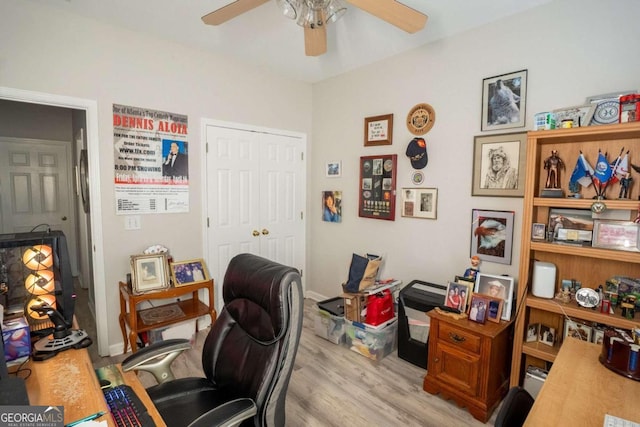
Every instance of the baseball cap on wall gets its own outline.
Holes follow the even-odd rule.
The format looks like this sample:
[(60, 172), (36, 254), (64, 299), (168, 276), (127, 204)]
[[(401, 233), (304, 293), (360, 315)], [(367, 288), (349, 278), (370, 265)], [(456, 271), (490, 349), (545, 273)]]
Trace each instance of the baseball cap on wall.
[(417, 137), (412, 139), (407, 148), (406, 153), (407, 157), (409, 157), (411, 164), (414, 169), (421, 169), (425, 168), (428, 162), (428, 157), (426, 149), (426, 143), (425, 138)]

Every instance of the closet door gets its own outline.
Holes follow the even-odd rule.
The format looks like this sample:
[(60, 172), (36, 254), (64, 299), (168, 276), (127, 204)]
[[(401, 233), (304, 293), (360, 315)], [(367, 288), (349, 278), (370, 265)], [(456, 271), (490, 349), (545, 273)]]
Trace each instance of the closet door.
[(207, 157), (207, 187), (206, 191), (208, 228), (207, 232), (207, 263), (216, 284), (216, 309), (222, 309), (221, 291), (222, 283), (229, 260), (238, 253), (253, 253), (302, 270), (304, 266), (304, 219), (303, 215), (305, 183), (303, 155), (306, 141), (300, 136), (268, 131), (259, 131), (228, 126), (206, 125)]

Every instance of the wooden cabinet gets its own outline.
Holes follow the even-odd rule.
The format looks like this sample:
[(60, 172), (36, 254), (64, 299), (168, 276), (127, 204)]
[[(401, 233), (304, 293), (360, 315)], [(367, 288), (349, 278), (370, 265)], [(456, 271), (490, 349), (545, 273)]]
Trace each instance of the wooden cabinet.
[[(120, 297), (120, 313), (119, 320), (124, 343), (124, 352), (126, 354), (129, 342), (133, 353), (137, 350), (136, 338), (139, 333), (155, 329), (163, 328), (182, 321), (196, 318), (206, 315), (210, 315), (212, 324), (216, 319), (216, 313), (214, 305), (213, 279), (205, 282), (178, 287), (174, 287), (164, 290), (137, 295), (133, 294), (127, 283), (119, 282)], [(152, 308), (138, 310), (138, 305), (143, 302), (157, 300), (168, 300), (166, 299), (178, 298), (178, 302), (172, 303), (179, 307), (183, 315), (147, 324), (143, 321), (145, 311), (156, 309), (168, 305), (164, 303)], [(198, 292), (201, 288), (208, 291), (208, 304), (201, 302), (198, 297)], [(180, 296), (191, 294), (191, 298), (180, 300)], [(126, 333), (129, 328), (129, 334)]]
[[(531, 294), (531, 282), (533, 259), (556, 265), (556, 292), (560, 290), (562, 279), (573, 279), (581, 282), (582, 287), (596, 288), (614, 275), (640, 277), (640, 253), (532, 240), (532, 223), (548, 224), (550, 209), (591, 209), (595, 193), (593, 185), (581, 190), (582, 198), (548, 198), (540, 197), (547, 175), (544, 169), (544, 160), (556, 149), (566, 168), (560, 172), (560, 185), (567, 196), (570, 177), (580, 153), (584, 153), (591, 166), (595, 167), (599, 150), (609, 153), (609, 161), (614, 161), (623, 148), (629, 151), (630, 162), (640, 163), (640, 122), (529, 132), (527, 140), (527, 162), (523, 211), (521, 251), (516, 301), (524, 303), (517, 314), (515, 322), (514, 342), (510, 384), (514, 386), (522, 383), (524, 371), (527, 365), (543, 366), (554, 361), (561, 344), (561, 338), (552, 346), (536, 342), (525, 342), (526, 326), (531, 323), (541, 323), (556, 329), (556, 337), (562, 337), (565, 317), (599, 323), (619, 328), (630, 329), (638, 324), (638, 314), (634, 320), (623, 318), (618, 308), (613, 315), (604, 314), (597, 310), (579, 307), (575, 302), (563, 303), (554, 299), (537, 298)], [(618, 200), (619, 184), (611, 185), (605, 195), (609, 199), (603, 200), (607, 210), (614, 211), (619, 219), (634, 220), (638, 212), (640, 189), (640, 180), (636, 177), (630, 188), (629, 200)]]
[(459, 406), (466, 407), (476, 419), (485, 423), (508, 390), (512, 340), (510, 334), (512, 322), (488, 323), (481, 324), (465, 319), (457, 320), (432, 310), (429, 314), (431, 321), (427, 367), (427, 374), (424, 379), (423, 389), (431, 394), (441, 393), (443, 397), (454, 400)]

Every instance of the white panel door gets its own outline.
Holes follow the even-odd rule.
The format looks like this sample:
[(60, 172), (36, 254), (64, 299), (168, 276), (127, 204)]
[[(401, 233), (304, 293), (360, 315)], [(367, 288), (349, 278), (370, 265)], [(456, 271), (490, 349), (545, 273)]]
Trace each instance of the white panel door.
[(72, 200), (73, 188), (70, 174), (71, 154), (70, 144), (65, 142), (3, 138), (0, 141), (0, 196), (2, 233), (27, 232), (40, 225), (36, 230), (45, 231), (47, 225), (51, 230), (62, 230), (67, 238), (73, 272), (77, 272), (76, 241)]
[(216, 285), (216, 307), (219, 311), (222, 307), (221, 287), (229, 260), (238, 253), (253, 253), (303, 270), (304, 264), (304, 162), (303, 157), (305, 142), (302, 137), (216, 125), (206, 125), (207, 157), (207, 215), (209, 227), (207, 233), (207, 263)]

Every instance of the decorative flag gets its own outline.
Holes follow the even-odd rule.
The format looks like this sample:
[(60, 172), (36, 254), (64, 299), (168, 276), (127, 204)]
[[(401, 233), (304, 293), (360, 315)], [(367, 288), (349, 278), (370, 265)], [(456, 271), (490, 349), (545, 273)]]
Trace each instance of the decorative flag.
[(581, 152), (579, 157), (578, 157), (576, 165), (570, 178), (570, 183), (575, 184), (576, 182), (584, 187), (588, 187), (592, 182), (592, 176), (594, 175), (594, 171), (590, 164), (586, 160), (583, 153)]
[(621, 160), (619, 155), (617, 159), (612, 168), (612, 175), (610, 183), (613, 184), (626, 177), (626, 175), (629, 171), (628, 162), (628, 156), (629, 150)]
[(599, 151), (598, 159), (595, 168), (594, 174), (594, 178), (600, 187), (607, 184), (612, 175), (612, 170), (610, 165), (606, 158), (606, 155)]

